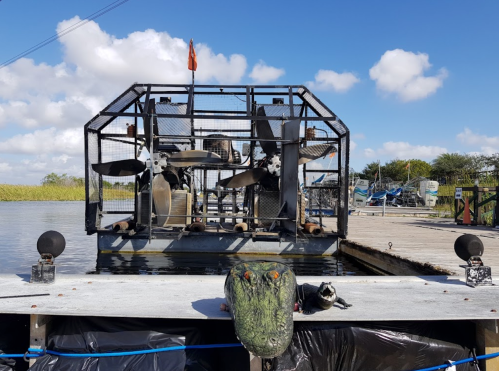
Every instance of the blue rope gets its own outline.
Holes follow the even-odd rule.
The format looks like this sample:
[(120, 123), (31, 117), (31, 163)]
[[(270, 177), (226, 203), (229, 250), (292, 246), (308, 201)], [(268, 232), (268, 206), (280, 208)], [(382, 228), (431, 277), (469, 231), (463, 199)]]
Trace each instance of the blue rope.
[[(63, 353), (51, 350), (44, 351), (43, 349), (28, 348), (28, 352), (27, 354), (0, 354), (0, 358), (23, 358), (21, 357), (31, 358), (43, 356), (45, 353), (58, 356), (69, 357), (105, 357), (124, 356), (154, 353), (179, 350), (200, 349), (225, 348), (234, 347), (241, 347), (242, 343), (233, 343), (229, 344), (219, 344), (197, 345), (176, 346), (154, 349), (121, 352), (103, 353)], [(33, 351), (34, 354), (28, 353)]]
[(201, 345), (197, 345), (177, 346), (154, 349), (131, 351), (120, 352), (104, 353), (84, 353), (80, 354), (76, 353), (61, 353), (56, 351), (48, 350), (47, 349), (46, 353), (59, 356), (70, 357), (105, 357), (124, 356), (154, 353), (179, 350), (198, 349), (226, 348), (233, 347), (239, 347), (243, 345), (239, 343), (235, 343), (233, 344), (219, 344)]
[[(461, 360), (441, 365), (428, 368), (413, 370), (414, 371), (434, 371), (447, 368), (451, 366), (458, 365), (465, 363), (471, 362), (475, 360), (475, 358), (466, 358), (466, 359)], [(499, 352), (495, 352), (497, 353), (494, 353), (478, 356), (476, 358), (478, 360), (494, 358), (499, 356)]]
[[(178, 350), (199, 349), (226, 348), (243, 346), (239, 343), (233, 343), (231, 344), (220, 344), (198, 345), (177, 346), (154, 349), (143, 350), (122, 352), (106, 353), (85, 353), (81, 354), (73, 353), (63, 353), (55, 351), (30, 348), (29, 347), (28, 352), (33, 352), (36, 354), (0, 354), (0, 358), (20, 358), (24, 357), (29, 358), (40, 357), (46, 353), (58, 356), (73, 357), (103, 357), (124, 356), (144, 354)], [(435, 371), (447, 368), (454, 365), (458, 365), (474, 361), (474, 358), (467, 358), (462, 360), (457, 361), (432, 367), (414, 370), (412, 371)], [(488, 354), (475, 357), (478, 360), (494, 358), (499, 356), (499, 352)]]

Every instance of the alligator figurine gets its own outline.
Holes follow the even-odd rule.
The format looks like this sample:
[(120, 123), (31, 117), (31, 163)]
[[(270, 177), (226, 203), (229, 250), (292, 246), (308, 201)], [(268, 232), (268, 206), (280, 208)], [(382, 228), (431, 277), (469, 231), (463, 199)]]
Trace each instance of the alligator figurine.
[(331, 282), (322, 282), (320, 286), (311, 285), (306, 283), (297, 287), (297, 302), (299, 305), (300, 311), (306, 314), (312, 314), (318, 309), (325, 310), (329, 309), (336, 303), (343, 305), (343, 309), (346, 309), (352, 306), (352, 304), (348, 304), (345, 300), (337, 296), (336, 291)]
[(297, 287), (295, 274), (288, 266), (275, 262), (253, 262), (241, 263), (233, 267), (228, 274), (225, 283), (225, 295), (234, 324), (236, 335), (241, 342), (253, 355), (263, 358), (273, 358), (282, 354), (290, 344), (293, 333), (293, 314), (296, 303), (303, 305), (303, 312), (308, 315), (318, 309), (329, 309), (336, 301), (346, 307), (352, 306), (336, 296), (335, 288), (329, 283), (322, 283), (320, 287), (306, 284)]

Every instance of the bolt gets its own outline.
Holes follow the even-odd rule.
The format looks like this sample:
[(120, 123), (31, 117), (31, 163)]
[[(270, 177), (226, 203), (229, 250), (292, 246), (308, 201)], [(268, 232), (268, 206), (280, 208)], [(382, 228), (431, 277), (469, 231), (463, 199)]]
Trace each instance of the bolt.
[(92, 284), (91, 280), (90, 282), (89, 280), (88, 284)]
[(76, 290), (76, 288), (71, 289), (74, 290)]
[(58, 294), (59, 297), (62, 297), (64, 295), (62, 294)]
[(466, 298), (463, 300), (468, 301), (469, 301), (469, 298)]
[(446, 290), (442, 291), (445, 293), (448, 293), (448, 291)]
[(31, 308), (37, 308), (37, 305), (32, 305)]
[(425, 285), (430, 285), (427, 283), (425, 283)]
[(491, 312), (495, 312), (494, 313), (498, 311), (496, 309), (492, 309)]

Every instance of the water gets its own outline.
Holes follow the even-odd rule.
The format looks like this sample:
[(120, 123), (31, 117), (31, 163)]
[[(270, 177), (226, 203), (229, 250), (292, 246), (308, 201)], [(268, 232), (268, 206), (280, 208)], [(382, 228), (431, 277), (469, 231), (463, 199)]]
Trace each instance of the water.
[(354, 262), (342, 257), (293, 257), (242, 255), (210, 254), (97, 254), (97, 244), (96, 235), (88, 236), (84, 230), (84, 202), (49, 202), (41, 201), (39, 202), (0, 202), (0, 273), (26, 274), (31, 272), (31, 266), (37, 262), (39, 258), (36, 246), (38, 237), (47, 230), (56, 230), (66, 238), (66, 250), (56, 259), (57, 273), (90, 274), (174, 274), (225, 275), (231, 267), (241, 261), (264, 260), (278, 261), (290, 265), (297, 275), (332, 275), (372, 275)]

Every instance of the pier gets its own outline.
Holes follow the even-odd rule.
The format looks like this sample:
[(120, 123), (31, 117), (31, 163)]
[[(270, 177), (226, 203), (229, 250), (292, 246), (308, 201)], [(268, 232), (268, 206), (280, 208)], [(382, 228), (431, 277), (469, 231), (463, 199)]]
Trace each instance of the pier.
[(452, 218), (427, 218), (404, 216), (364, 216), (354, 215), (349, 218), (349, 233), (346, 240), (342, 241), (340, 245), (341, 252), (357, 259), (382, 274), (404, 275), (425, 275), (432, 274), (455, 275), (464, 275), (464, 269), (459, 266), (466, 263), (458, 258), (454, 250), (454, 241), (463, 234), (473, 234), (480, 238), (484, 246), (484, 253), (482, 257), (484, 264), (492, 268), (492, 274), (499, 272), (499, 230), (490, 227), (457, 225)]

